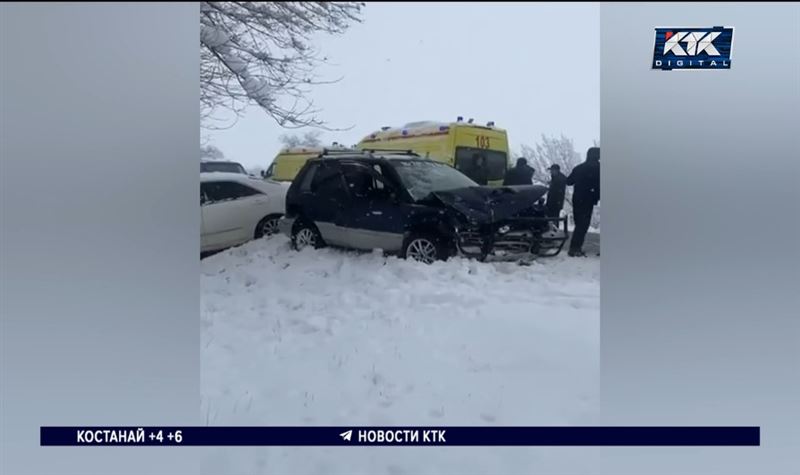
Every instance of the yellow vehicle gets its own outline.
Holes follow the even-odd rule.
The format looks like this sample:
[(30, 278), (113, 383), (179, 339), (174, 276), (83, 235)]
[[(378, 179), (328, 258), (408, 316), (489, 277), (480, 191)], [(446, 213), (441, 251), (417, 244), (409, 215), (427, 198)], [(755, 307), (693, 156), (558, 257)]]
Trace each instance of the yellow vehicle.
[(304, 146), (288, 147), (280, 150), (267, 170), (263, 175), (264, 178), (269, 178), (275, 181), (288, 182), (293, 181), (296, 176), (308, 159), (318, 156), (326, 150), (330, 150), (345, 149), (335, 141), (332, 146), (328, 147), (314, 146)]
[(291, 182), (309, 158), (318, 156), (324, 149), (320, 147), (307, 147), (299, 146), (297, 147), (288, 147), (280, 150), (267, 170), (264, 177), (269, 178), (276, 181)]
[[(484, 126), (473, 123), (472, 119), (466, 122), (459, 116), (457, 121), (449, 123), (433, 122), (419, 122), (409, 123), (402, 127), (385, 127), (365, 137), (356, 147), (362, 150), (378, 149), (385, 150), (411, 150), (424, 157), (443, 162), (453, 166), (480, 184), (484, 176), (488, 185), (501, 185), (509, 162), (509, 146), (506, 130), (495, 127), (493, 121)], [(480, 170), (480, 159), (485, 163), (485, 170)]]

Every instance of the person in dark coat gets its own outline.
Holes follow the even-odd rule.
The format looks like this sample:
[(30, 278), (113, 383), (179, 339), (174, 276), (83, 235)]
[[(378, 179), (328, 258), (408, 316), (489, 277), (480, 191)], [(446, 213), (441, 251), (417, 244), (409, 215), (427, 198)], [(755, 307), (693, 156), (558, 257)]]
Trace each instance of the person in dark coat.
[(535, 172), (535, 170), (527, 164), (527, 159), (523, 157), (517, 159), (516, 165), (508, 170), (505, 175), (503, 183), (504, 186), (527, 185), (531, 185), (533, 176)]
[(567, 185), (573, 186), (572, 202), (575, 227), (570, 243), (569, 256), (586, 256), (582, 249), (585, 237), (590, 224), (594, 206), (600, 201), (600, 147), (590, 147), (587, 152), (586, 160), (574, 168), (566, 181)]
[(477, 184), (484, 186), (488, 184), (488, 168), (485, 157), (479, 154), (473, 154), (473, 160), (474, 166), (471, 177)]
[(567, 182), (567, 177), (561, 173), (559, 164), (552, 164), (549, 169), (551, 176), (546, 203), (546, 212), (548, 217), (558, 218), (563, 207)]

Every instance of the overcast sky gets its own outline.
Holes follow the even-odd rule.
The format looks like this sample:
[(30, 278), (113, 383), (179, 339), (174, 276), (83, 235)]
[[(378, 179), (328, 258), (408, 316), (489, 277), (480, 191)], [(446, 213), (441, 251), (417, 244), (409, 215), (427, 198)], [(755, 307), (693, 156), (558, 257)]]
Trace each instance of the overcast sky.
[[(507, 129), (514, 157), (521, 144), (533, 145), (542, 134), (557, 135), (562, 133), (573, 139), (577, 150), (582, 156), (599, 134), (599, 4), (421, 3), (367, 3), (363, 13), (363, 23), (354, 25), (341, 36), (322, 36), (316, 46), (330, 61), (319, 72), (323, 79), (343, 78), (339, 83), (315, 87), (312, 94), (315, 105), (322, 109), (321, 116), (331, 127), (352, 129), (345, 132), (323, 132), (324, 144), (337, 141), (351, 146), (379, 127), (423, 120), (450, 121), (461, 115), (482, 124), (493, 119), (497, 126)], [(260, 109), (254, 107), (229, 130), (202, 133), (229, 158), (240, 161), (248, 167), (267, 167), (281, 146), (279, 136), (284, 133), (302, 133), (303, 129), (285, 131)]]

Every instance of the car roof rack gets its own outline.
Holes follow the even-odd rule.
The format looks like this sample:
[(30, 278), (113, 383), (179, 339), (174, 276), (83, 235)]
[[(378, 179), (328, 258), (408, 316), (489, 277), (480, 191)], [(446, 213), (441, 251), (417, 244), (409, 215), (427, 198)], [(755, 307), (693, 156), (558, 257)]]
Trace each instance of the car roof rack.
[(358, 150), (354, 149), (333, 149), (323, 148), (321, 152), (317, 156), (317, 158), (321, 158), (325, 155), (352, 155), (362, 153)]
[(407, 155), (415, 157), (420, 157), (420, 155), (411, 150), (382, 149), (374, 148), (360, 150), (356, 149), (349, 149), (345, 150), (341, 149), (324, 149), (318, 156), (318, 158), (322, 158), (326, 155), (331, 156), (346, 156), (371, 155), (377, 152), (391, 153), (397, 155)]
[(379, 152), (383, 152), (395, 154), (400, 155), (409, 155), (419, 157), (420, 155), (412, 150), (383, 149), (377, 148), (367, 148), (362, 151), (372, 153)]

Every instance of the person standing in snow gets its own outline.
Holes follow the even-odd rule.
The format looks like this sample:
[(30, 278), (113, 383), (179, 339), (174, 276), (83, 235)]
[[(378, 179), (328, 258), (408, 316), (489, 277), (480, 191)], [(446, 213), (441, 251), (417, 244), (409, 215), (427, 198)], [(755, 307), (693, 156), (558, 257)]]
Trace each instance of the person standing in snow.
[(572, 202), (575, 227), (570, 243), (569, 256), (586, 256), (582, 249), (585, 237), (590, 224), (594, 206), (600, 201), (600, 147), (590, 147), (587, 152), (586, 160), (574, 168), (566, 180), (566, 184), (573, 187), (573, 193)]
[(547, 217), (558, 218), (563, 207), (565, 196), (567, 177), (561, 173), (559, 164), (552, 164), (549, 169), (551, 176), (546, 203)]
[(471, 178), (478, 184), (484, 186), (488, 184), (488, 170), (485, 157), (482, 155), (477, 153), (473, 155), (473, 160), (474, 166), (473, 173)]
[(521, 157), (517, 159), (516, 165), (508, 170), (505, 175), (503, 183), (504, 186), (531, 185), (533, 176), (535, 172), (535, 170), (527, 164), (527, 158)]

